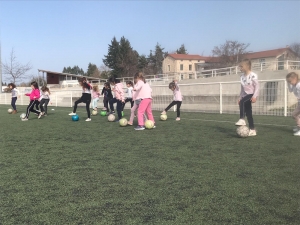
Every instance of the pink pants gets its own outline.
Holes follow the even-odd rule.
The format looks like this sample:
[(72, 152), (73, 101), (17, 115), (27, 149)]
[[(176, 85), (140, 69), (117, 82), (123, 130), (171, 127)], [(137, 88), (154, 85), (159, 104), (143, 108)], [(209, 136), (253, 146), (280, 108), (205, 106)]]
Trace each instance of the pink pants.
[(133, 124), (134, 117), (135, 115), (135, 111), (136, 111), (138, 107), (139, 106), (134, 103), (133, 107), (131, 109), (131, 113), (129, 123)]
[(292, 116), (295, 120), (298, 127), (300, 127), (300, 103), (294, 111), (293, 110)]
[(143, 126), (144, 126), (144, 115), (145, 111), (149, 120), (153, 121), (154, 124), (155, 122), (152, 113), (152, 108), (151, 103), (152, 105), (152, 99), (148, 98), (147, 99), (143, 99), (139, 105), (138, 112), (138, 125)]

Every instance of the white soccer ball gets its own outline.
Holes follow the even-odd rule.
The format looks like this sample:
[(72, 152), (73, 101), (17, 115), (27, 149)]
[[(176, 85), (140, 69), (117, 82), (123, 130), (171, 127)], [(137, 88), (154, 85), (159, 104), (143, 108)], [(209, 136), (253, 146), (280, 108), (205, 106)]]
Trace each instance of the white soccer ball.
[(25, 118), (26, 114), (24, 113), (23, 112), (20, 116), (21, 119)]
[(108, 121), (111, 122), (115, 121), (115, 116), (112, 114), (111, 113), (108, 117)]
[(10, 114), (14, 111), (12, 109), (8, 109), (8, 113)]
[(98, 114), (98, 111), (97, 110), (93, 110), (92, 113), (93, 117), (94, 116)]
[(236, 130), (236, 132), (238, 136), (243, 138), (248, 137), (250, 129), (249, 131), (249, 128), (246, 126), (239, 126)]

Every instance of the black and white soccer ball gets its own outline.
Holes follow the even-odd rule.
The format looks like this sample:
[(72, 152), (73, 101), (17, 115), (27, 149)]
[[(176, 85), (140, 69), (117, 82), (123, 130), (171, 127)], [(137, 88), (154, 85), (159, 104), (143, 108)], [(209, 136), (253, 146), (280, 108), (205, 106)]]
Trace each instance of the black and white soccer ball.
[(250, 131), (248, 127), (246, 126), (239, 126), (236, 130), (236, 132), (238, 136), (243, 138), (248, 137)]

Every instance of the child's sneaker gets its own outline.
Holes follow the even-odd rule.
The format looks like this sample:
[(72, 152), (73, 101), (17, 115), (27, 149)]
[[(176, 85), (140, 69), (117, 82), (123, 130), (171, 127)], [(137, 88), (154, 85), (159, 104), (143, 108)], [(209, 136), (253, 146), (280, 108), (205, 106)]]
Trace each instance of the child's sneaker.
[(22, 118), (22, 121), (28, 121), (28, 118)]
[(115, 114), (115, 111), (110, 111), (112, 112), (108, 113), (108, 115), (113, 114)]
[(137, 126), (137, 127), (133, 129), (137, 130), (144, 130), (146, 128), (143, 126)]
[(176, 121), (180, 121), (180, 117), (178, 117), (177, 116)]
[(39, 120), (43, 114), (44, 113), (39, 113), (38, 118)]
[(245, 126), (246, 124), (245, 120), (243, 119), (239, 119), (239, 121), (234, 124), (237, 126)]
[(256, 130), (252, 130), (250, 129), (248, 136), (256, 136), (257, 134), (256, 135)]
[(74, 112), (68, 114), (71, 116), (76, 115), (76, 113), (72, 113)]
[(294, 136), (300, 136), (300, 130), (298, 130), (298, 131), (294, 133)]
[(106, 111), (108, 109), (105, 107), (101, 109), (104, 111)]
[(293, 128), (293, 132), (296, 132), (300, 130), (300, 127), (297, 126)]
[(161, 115), (166, 115), (166, 111), (164, 110), (165, 111), (161, 112)]
[(134, 124), (132, 124), (128, 122), (127, 125), (132, 126)]
[(91, 118), (88, 118), (84, 121), (91, 121)]

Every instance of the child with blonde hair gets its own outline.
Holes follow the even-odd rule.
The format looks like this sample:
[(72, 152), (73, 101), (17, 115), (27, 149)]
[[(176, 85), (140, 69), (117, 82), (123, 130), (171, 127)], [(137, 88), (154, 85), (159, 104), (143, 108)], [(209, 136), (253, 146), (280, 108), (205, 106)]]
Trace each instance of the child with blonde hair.
[(300, 136), (300, 82), (298, 74), (294, 72), (290, 72), (292, 73), (287, 74), (286, 79), (288, 83), (288, 87), (289, 91), (294, 93), (298, 100), (298, 104), (295, 110), (293, 111), (292, 116), (295, 120), (296, 124), (296, 127), (293, 129), (294, 133), (295, 131), (294, 136)]
[(97, 104), (99, 100), (100, 94), (99, 88), (98, 85), (94, 85), (92, 89), (92, 106), (93, 110), (97, 111), (98, 107), (97, 109)]
[(240, 117), (239, 121), (234, 125), (238, 126), (242, 126), (246, 125), (245, 118), (246, 115), (248, 120), (250, 130), (248, 136), (256, 136), (256, 131), (254, 126), (254, 122), (252, 114), (252, 103), (255, 103), (257, 99), (259, 92), (259, 86), (257, 74), (253, 73), (251, 70), (251, 61), (248, 59), (244, 59), (240, 64), (240, 69), (243, 73), (240, 80), (241, 82), (241, 88), (240, 97), (238, 101), (239, 106), (240, 110)]
[(173, 100), (169, 105), (169, 106), (160, 114), (165, 115), (168, 110), (173, 106), (176, 105), (177, 115), (176, 121), (179, 121), (180, 119), (180, 109), (182, 102), (182, 95), (176, 80), (175, 80), (169, 84), (169, 89), (173, 91), (173, 96), (174, 94)]
[[(136, 91), (135, 98), (136, 98), (135, 103), (135, 104), (139, 105), (138, 108), (138, 126), (134, 129), (137, 130), (143, 130), (145, 129), (144, 124), (144, 116), (145, 112), (146, 112), (148, 119), (152, 121), (155, 124), (154, 118), (152, 112), (152, 90), (150, 86), (145, 80), (143, 73), (139, 72), (135, 74), (134, 79), (136, 84), (133, 90)], [(156, 126), (152, 127), (155, 128), (155, 127)]]

